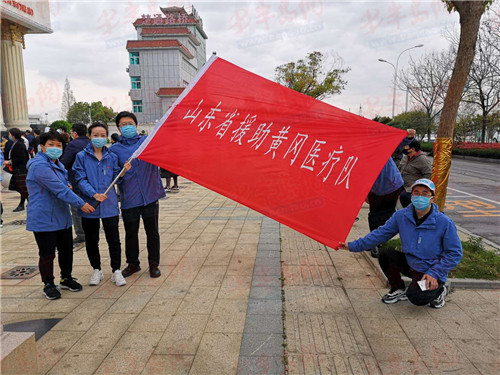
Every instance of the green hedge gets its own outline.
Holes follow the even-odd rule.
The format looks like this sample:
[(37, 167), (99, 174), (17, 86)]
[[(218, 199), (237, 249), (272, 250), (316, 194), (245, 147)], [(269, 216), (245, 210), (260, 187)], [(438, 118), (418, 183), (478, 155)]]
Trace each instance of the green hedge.
[[(477, 157), (497, 159), (500, 159), (500, 149), (462, 149), (452, 148), (452, 155), (460, 155)], [(433, 151), (433, 143), (422, 143), (421, 146), (422, 151), (429, 152)]]

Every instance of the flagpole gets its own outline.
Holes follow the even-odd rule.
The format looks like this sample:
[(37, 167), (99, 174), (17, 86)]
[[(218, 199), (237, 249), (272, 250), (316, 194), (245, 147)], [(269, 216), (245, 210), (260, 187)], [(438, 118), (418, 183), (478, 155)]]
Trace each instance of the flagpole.
[[(125, 167), (123, 167), (119, 174), (116, 177), (111, 183), (108, 187), (103, 194), (103, 195), (107, 195), (109, 192), (117, 182), (120, 177), (124, 172), (125, 171)], [(100, 205), (101, 202), (100, 202), (96, 200), (92, 205), (95, 209), (96, 208)], [(133, 159), (135, 159), (134, 155), (132, 155), (127, 161), (126, 163), (131, 163)]]

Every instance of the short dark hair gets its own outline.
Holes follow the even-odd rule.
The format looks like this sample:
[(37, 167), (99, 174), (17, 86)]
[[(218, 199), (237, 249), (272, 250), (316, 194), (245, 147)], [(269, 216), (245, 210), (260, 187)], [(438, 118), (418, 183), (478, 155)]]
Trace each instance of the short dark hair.
[(39, 128), (35, 128), (33, 132), (35, 133), (33, 134), (40, 135), (41, 131)]
[(57, 129), (64, 130), (62, 131), (67, 132), (67, 128), (65, 126), (61, 126)]
[(87, 128), (85, 124), (81, 123), (76, 123), (72, 126), (71, 130), (75, 132), (79, 136), (85, 136), (87, 133)]
[(47, 141), (52, 140), (60, 142), (61, 142), (63, 146), (65, 144), (65, 140), (63, 136), (59, 133), (51, 129), (49, 132), (44, 133), (40, 135), (39, 141), (40, 145), (45, 145)]
[(32, 130), (28, 129), (24, 132), (27, 133), (31, 133), (31, 131)]
[(106, 135), (108, 135), (108, 129), (107, 125), (104, 124), (99, 122), (94, 122), (93, 124), (89, 126), (88, 130), (88, 134), (91, 135), (91, 133), (94, 128), (101, 127), (105, 129), (106, 131)]
[(16, 128), (11, 128), (10, 130), (9, 128), (9, 133), (17, 139), (20, 139), (23, 133), (22, 133), (20, 129)]
[(421, 147), (420, 142), (415, 139), (409, 143), (409, 149), (413, 148), (417, 152), (421, 150)]
[(121, 118), (128, 117), (132, 118), (134, 121), (136, 126), (138, 122), (135, 114), (132, 113), (127, 111), (123, 111), (119, 113), (118, 114), (115, 119), (116, 126), (119, 127), (119, 123)]
[(111, 134), (110, 138), (115, 142), (118, 142), (119, 136), (120, 135), (116, 133), (112, 133), (114, 134)]

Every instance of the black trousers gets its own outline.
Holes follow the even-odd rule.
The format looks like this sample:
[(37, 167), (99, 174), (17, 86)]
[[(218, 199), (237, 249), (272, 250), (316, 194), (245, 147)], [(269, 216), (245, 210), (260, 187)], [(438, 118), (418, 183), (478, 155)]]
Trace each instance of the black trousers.
[(438, 289), (422, 291), (417, 283), (417, 282), (421, 280), (424, 274), (410, 268), (408, 264), (404, 253), (394, 250), (384, 250), (379, 255), (379, 263), (391, 286), (391, 289), (404, 289), (404, 283), (401, 277), (401, 273), (406, 276), (412, 279), (411, 283), (406, 292), (406, 294), (411, 303), (420, 306), (426, 305), (430, 302), (438, 297), (442, 293), (444, 284), (441, 280), (438, 280)]
[(368, 218), (370, 231), (374, 231), (376, 229), (380, 226), (384, 225), (387, 220), (395, 213), (397, 201), (402, 190), (402, 186), (400, 188), (389, 194), (380, 196), (375, 194), (371, 192), (368, 194), (369, 212), (369, 216)]
[(158, 266), (160, 259), (160, 240), (158, 223), (159, 213), (159, 203), (156, 201), (145, 206), (141, 206), (128, 209), (121, 209), (126, 235), (125, 244), (126, 262), (130, 265), (135, 266), (139, 266), (139, 241), (138, 234), (141, 216), (147, 238), (148, 260), (150, 266)]
[(73, 257), (73, 248), (72, 227), (58, 231), (44, 232), (33, 232), (39, 249), (39, 267), (41, 278), (43, 283), (54, 283), (54, 270), (53, 270), (56, 248), (58, 252), (58, 260), (61, 273), (61, 278), (70, 278), (72, 273)]
[(408, 206), (411, 202), (411, 193), (407, 192), (404, 190), (403, 190), (400, 195), (400, 202), (401, 204), (404, 208)]
[(85, 234), (85, 239), (87, 255), (91, 265), (95, 269), (101, 269), (101, 262), (99, 250), (99, 238), (100, 220), (102, 220), (105, 235), (109, 250), (111, 267), (113, 272), (121, 268), (121, 246), (119, 232), (119, 216), (112, 217), (99, 219), (100, 218), (88, 218), (82, 217), (82, 227)]

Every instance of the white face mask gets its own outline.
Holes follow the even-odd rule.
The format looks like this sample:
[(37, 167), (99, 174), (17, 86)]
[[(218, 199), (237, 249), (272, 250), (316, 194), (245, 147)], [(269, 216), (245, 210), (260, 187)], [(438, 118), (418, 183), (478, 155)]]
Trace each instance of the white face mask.
[(60, 134), (62, 134), (62, 130), (61, 129), (57, 129), (57, 132)]

